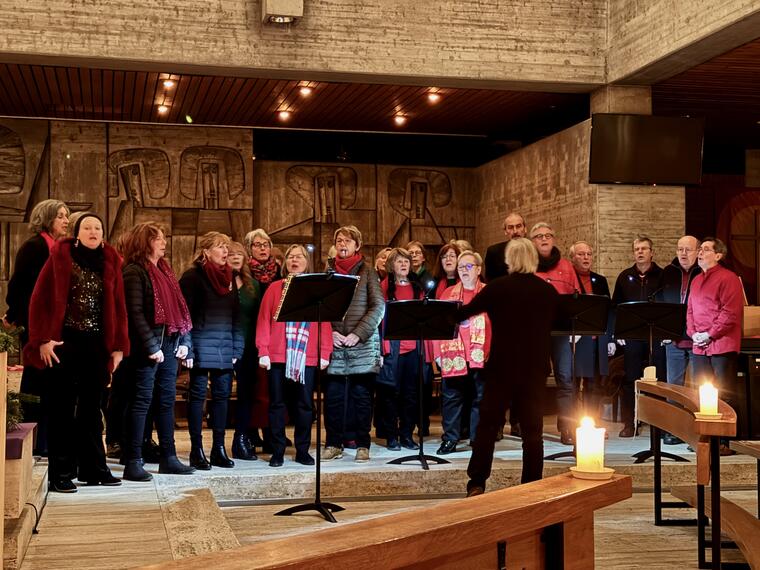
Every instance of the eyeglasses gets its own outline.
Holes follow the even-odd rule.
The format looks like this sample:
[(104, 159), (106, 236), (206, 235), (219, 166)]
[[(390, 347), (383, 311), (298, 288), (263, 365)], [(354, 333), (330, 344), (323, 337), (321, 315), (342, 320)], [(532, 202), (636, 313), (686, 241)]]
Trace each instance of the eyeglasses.
[(251, 245), (252, 248), (261, 249), (267, 249), (271, 248), (271, 244), (267, 242), (253, 242)]
[(475, 267), (479, 267), (479, 265), (471, 263), (467, 263), (467, 264), (458, 265), (458, 270), (465, 270), (470, 271)]
[(356, 240), (354, 240), (350, 238), (346, 238), (338, 237), (335, 241), (336, 246), (337, 245), (347, 245), (355, 241)]
[(457, 257), (456, 253), (452, 252), (449, 252), (440, 256), (442, 260), (451, 259), (455, 260), (458, 258)]
[(554, 234), (552, 233), (543, 233), (539, 234), (535, 234), (532, 238), (533, 239), (543, 240), (544, 239), (550, 239), (554, 238)]
[(423, 255), (421, 251), (409, 251), (410, 256), (414, 257)]

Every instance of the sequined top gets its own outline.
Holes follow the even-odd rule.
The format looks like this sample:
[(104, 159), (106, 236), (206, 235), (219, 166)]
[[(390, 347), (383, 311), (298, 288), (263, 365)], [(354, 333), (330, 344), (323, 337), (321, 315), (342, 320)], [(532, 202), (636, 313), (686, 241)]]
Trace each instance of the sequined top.
[(90, 269), (80, 267), (77, 263), (73, 262), (72, 268), (71, 283), (64, 322), (65, 327), (88, 332), (101, 332), (103, 327), (102, 307), (103, 303), (104, 284), (102, 275)]

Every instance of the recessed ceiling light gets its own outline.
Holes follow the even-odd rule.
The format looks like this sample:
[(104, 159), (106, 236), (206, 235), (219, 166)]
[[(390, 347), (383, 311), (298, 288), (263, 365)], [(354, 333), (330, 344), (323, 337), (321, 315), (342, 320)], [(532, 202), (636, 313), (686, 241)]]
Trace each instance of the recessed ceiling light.
[(307, 97), (311, 95), (313, 91), (312, 87), (306, 86), (302, 86), (299, 91), (302, 96)]
[(394, 121), (397, 126), (401, 126), (405, 124), (407, 120), (406, 116), (400, 115), (395, 115), (394, 117)]
[(157, 110), (159, 114), (164, 114), (168, 112), (169, 108), (168, 106), (161, 104), (163, 105), (159, 105)]
[(168, 89), (174, 87), (175, 83), (173, 80), (168, 79), (163, 81), (163, 86)]
[(291, 112), (289, 111), (284, 110), (278, 112), (278, 116), (279, 120), (284, 121), (288, 121), (291, 117)]
[(438, 103), (441, 99), (441, 95), (439, 93), (435, 92), (432, 92), (428, 93), (428, 99), (430, 103), (434, 104)]

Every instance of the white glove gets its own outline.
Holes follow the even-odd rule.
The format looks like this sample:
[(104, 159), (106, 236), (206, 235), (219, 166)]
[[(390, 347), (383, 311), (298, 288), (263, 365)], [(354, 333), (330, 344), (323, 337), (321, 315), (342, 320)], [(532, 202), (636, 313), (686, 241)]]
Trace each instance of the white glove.
[(150, 355), (149, 354), (149, 358), (157, 363), (162, 363), (164, 360), (164, 355), (162, 351), (163, 350), (158, 350), (158, 351)]
[(661, 341), (661, 345), (664, 346), (672, 343), (672, 340), (670, 339), (664, 339)]
[(616, 341), (619, 346), (626, 346), (626, 343), (624, 339), (619, 339)]
[(384, 366), (384, 358), (381, 354), (379, 362), (380, 369), (381, 368)]
[(188, 358), (184, 360), (183, 359), (182, 363), (187, 369), (193, 368), (194, 362), (193, 358)]
[(237, 358), (233, 358), (232, 361), (233, 366), (235, 365), (238, 359)]
[(185, 359), (188, 355), (189, 351), (188, 347), (184, 345), (179, 345), (175, 354), (176, 357), (181, 360)]
[(264, 368), (267, 370), (271, 370), (271, 362), (269, 357), (267, 356), (263, 356), (259, 358), (259, 367)]
[(320, 368), (321, 370), (325, 370), (329, 365), (329, 360), (321, 359), (320, 360)]
[(569, 343), (574, 344), (572, 343), (576, 343), (581, 339), (581, 335), (570, 335), (569, 338)]
[(704, 332), (697, 332), (692, 335), (692, 339), (696, 345), (705, 345), (709, 343), (710, 337), (708, 333)]
[(613, 342), (609, 342), (607, 346), (607, 349), (608, 357), (614, 356), (614, 355), (616, 351), (616, 344)]

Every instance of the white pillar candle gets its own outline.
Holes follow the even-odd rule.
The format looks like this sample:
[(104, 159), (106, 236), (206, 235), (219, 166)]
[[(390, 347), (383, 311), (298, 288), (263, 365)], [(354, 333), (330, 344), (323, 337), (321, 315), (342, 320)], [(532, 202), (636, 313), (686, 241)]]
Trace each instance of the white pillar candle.
[(717, 415), (718, 411), (718, 390), (709, 381), (699, 387), (700, 401), (700, 413), (707, 415)]
[(593, 419), (589, 417), (584, 417), (581, 421), (581, 425), (576, 430), (576, 448), (577, 470), (587, 472), (602, 472), (604, 469), (604, 442), (605, 428), (595, 428)]
[(656, 367), (654, 366), (649, 366), (644, 369), (644, 373), (643, 378), (649, 380), (656, 380)]

